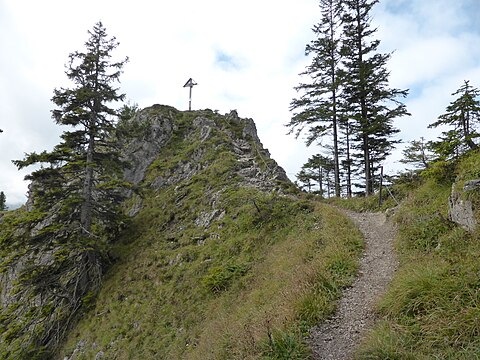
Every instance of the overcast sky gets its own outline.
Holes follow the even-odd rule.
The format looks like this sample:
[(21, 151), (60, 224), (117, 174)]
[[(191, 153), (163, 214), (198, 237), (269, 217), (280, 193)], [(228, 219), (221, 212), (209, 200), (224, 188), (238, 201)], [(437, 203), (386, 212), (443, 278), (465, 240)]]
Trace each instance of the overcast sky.
[[(273, 157), (287, 172), (292, 179), (309, 156), (320, 151), (314, 146), (306, 150), (302, 140), (288, 135), (284, 125), (290, 121), (289, 103), (296, 95), (293, 89), (301, 80), (298, 75), (310, 62), (304, 55), (305, 45), (313, 39), (312, 26), (321, 20), (317, 0), (246, 0), (240, 1), (218, 0), (139, 0), (135, 1), (111, 0), (0, 0), (0, 129), (5, 130), (0, 136), (0, 190), (5, 192), (9, 204), (25, 203), (27, 184), (22, 180), (26, 172), (18, 172), (10, 160), (23, 158), (25, 153), (50, 149), (59, 142), (58, 136), (63, 130), (51, 120), (53, 88), (70, 86), (64, 72), (69, 53), (82, 49), (89, 31), (98, 20), (102, 21), (109, 35), (116, 37), (120, 44), (114, 55), (131, 58), (121, 78), (121, 89), (130, 101), (143, 108), (157, 103), (170, 105), (182, 110), (188, 109), (188, 90), (182, 86), (191, 76), (199, 85), (193, 88), (193, 109), (209, 108), (224, 113), (236, 108), (240, 116), (253, 118), (264, 146), (269, 149)], [(401, 129), (399, 138), (407, 142), (422, 136), (428, 139), (436, 137), (437, 133), (426, 128), (442, 113), (452, 99), (451, 94), (467, 79), (480, 88), (480, 0), (382, 0), (373, 11), (373, 25), (378, 28), (375, 38), (381, 39), (381, 52), (395, 52), (389, 64), (391, 86), (411, 91), (406, 103), (413, 116), (396, 121), (396, 126)], [(384, 164), (388, 172), (394, 172), (402, 167), (398, 162), (401, 151), (401, 146)]]

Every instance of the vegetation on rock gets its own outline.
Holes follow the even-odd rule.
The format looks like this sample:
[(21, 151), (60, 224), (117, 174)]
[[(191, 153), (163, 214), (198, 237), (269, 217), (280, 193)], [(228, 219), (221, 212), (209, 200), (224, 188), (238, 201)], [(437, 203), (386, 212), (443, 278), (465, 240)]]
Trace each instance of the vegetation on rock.
[(114, 244), (110, 252), (116, 263), (107, 275), (103, 288), (89, 315), (74, 328), (61, 353), (75, 359), (94, 358), (100, 351), (106, 356), (155, 358), (226, 359), (253, 357), (303, 359), (309, 355), (303, 337), (308, 328), (332, 312), (341, 289), (352, 280), (356, 269), (356, 259), (361, 249), (361, 236), (351, 223), (334, 210), (307, 200), (297, 200), (292, 186), (258, 141), (251, 120), (238, 118), (235, 112), (222, 116), (210, 111), (180, 112), (168, 107), (156, 106), (137, 112), (136, 117), (118, 126), (140, 128), (147, 123), (133, 142), (148, 137), (156, 123), (173, 129), (157, 157), (146, 170), (144, 179), (139, 184), (141, 191), (131, 199), (130, 206), (139, 201), (142, 205), (119, 241)]
[[(301, 359), (309, 356), (304, 337), (308, 328), (332, 313), (342, 288), (353, 280), (362, 246), (361, 235), (347, 219), (335, 210), (312, 201), (298, 198), (300, 194), (260, 143), (252, 119), (240, 119), (234, 111), (224, 116), (209, 110), (182, 112), (167, 106), (155, 105), (142, 110), (130, 109), (133, 117), (123, 116), (115, 129), (124, 161), (131, 164), (124, 171), (125, 179), (132, 182), (134, 189), (122, 206), (131, 217), (114, 241), (105, 242), (102, 250), (109, 268), (97, 299), (95, 290), (82, 293), (80, 307), (54, 306), (51, 296), (60, 296), (59, 288), (78, 277), (72, 266), (77, 265), (74, 249), (79, 245), (51, 247), (31, 236), (68, 229), (68, 222), (45, 222), (47, 212), (34, 206), (7, 213), (3, 218), (0, 230), (2, 269), (0, 277), (2, 310), (0, 321), (2, 336), (0, 343), (3, 358), (51, 359), (51, 347), (45, 345), (54, 321), (65, 321), (63, 329), (55, 341), (68, 337), (60, 353), (72, 359), (90, 359), (102, 352), (105, 356), (159, 358), (284, 358)], [(44, 284), (43, 306), (33, 306), (39, 284)], [(84, 313), (82, 322), (76, 325), (74, 312)], [(24, 224), (43, 224), (35, 229)]]
[(118, 44), (114, 38), (108, 38), (105, 28), (98, 22), (89, 33), (90, 38), (85, 44), (86, 51), (71, 53), (65, 74), (75, 85), (70, 89), (56, 89), (52, 100), (58, 108), (52, 111), (52, 117), (57, 124), (71, 127), (72, 131), (65, 131), (61, 137), (62, 141), (52, 151), (27, 154), (26, 159), (13, 161), (20, 169), (31, 165), (40, 164), (26, 179), (31, 181), (28, 208), (12, 214), (12, 219), (5, 219), (1, 234), (2, 270), (5, 280), (0, 323), (1, 358), (14, 358), (37, 359), (48, 358), (61, 341), (81, 310), (89, 305), (100, 287), (104, 269), (108, 261), (107, 250), (110, 242), (116, 238), (125, 220), (120, 206), (129, 185), (122, 180), (123, 166), (113, 132), (117, 111), (111, 108), (112, 102), (120, 101), (124, 98), (113, 85), (119, 78), (125, 61), (111, 62), (112, 52)]

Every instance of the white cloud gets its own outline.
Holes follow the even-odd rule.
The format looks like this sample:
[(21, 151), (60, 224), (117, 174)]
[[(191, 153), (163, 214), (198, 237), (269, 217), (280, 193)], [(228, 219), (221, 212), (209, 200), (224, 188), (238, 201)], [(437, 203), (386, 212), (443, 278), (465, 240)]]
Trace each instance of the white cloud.
[[(480, 35), (475, 12), (470, 11), (476, 0), (461, 0), (453, 2), (449, 0), (427, 1), (403, 0), (383, 0), (377, 8), (374, 22), (378, 27), (377, 37), (382, 40), (381, 50), (387, 52), (395, 51), (389, 63), (391, 74), (391, 85), (402, 89), (410, 88), (410, 95), (406, 100), (407, 107), (412, 116), (395, 122), (402, 131), (400, 137), (406, 142), (423, 137), (430, 140), (435, 139), (442, 130), (426, 128), (433, 123), (453, 99), (450, 95), (463, 84), (463, 80), (471, 79), (473, 86), (480, 86), (479, 78), (480, 70)], [(399, 147), (387, 161), (386, 167), (393, 172), (403, 168), (403, 164), (398, 163), (404, 145)]]
[[(188, 108), (188, 90), (181, 87), (191, 76), (200, 84), (193, 88), (193, 108), (210, 108), (224, 113), (236, 108), (241, 116), (254, 118), (262, 142), (292, 177), (316, 148), (306, 149), (301, 140), (295, 140), (284, 126), (290, 119), (289, 103), (296, 94), (292, 88), (300, 82), (298, 75), (310, 61), (304, 56), (305, 45), (312, 40), (311, 27), (319, 21), (318, 0), (247, 0), (236, 2), (220, 0), (138, 1), (84, 0), (81, 4), (63, 0), (1, 0), (0, 6), (0, 127), (6, 131), (0, 135), (0, 189), (6, 192), (8, 201), (23, 201), (26, 187), (10, 160), (22, 158), (24, 153), (49, 149), (56, 143), (61, 130), (50, 118), (52, 90), (57, 87), (70, 86), (63, 71), (68, 54), (82, 48), (94, 23), (101, 20), (109, 33), (121, 41), (115, 55), (131, 57), (122, 77), (121, 89), (130, 100), (144, 107), (157, 103), (166, 104), (182, 109)], [(399, 121), (398, 126), (403, 130), (402, 137), (408, 140), (427, 134), (426, 125), (442, 112), (450, 100), (449, 95), (467, 78), (474, 84), (480, 74), (478, 42), (479, 28), (475, 29), (475, 12), (466, 13), (466, 6), (475, 6), (475, 0), (382, 0), (375, 10), (374, 25), (380, 27), (376, 37), (382, 40), (382, 52), (396, 50), (389, 64), (392, 86), (412, 89), (412, 95), (406, 102), (413, 117)]]

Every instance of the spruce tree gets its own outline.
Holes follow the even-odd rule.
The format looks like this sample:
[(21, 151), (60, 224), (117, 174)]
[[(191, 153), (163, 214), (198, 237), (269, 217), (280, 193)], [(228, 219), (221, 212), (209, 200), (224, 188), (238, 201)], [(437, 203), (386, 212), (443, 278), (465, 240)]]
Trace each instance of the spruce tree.
[(426, 169), (430, 167), (430, 163), (433, 159), (433, 157), (430, 144), (421, 136), (420, 140), (415, 140), (411, 141), (407, 147), (402, 151), (403, 157), (399, 162), (406, 164), (411, 164), (415, 167), (419, 169)]
[(58, 124), (72, 127), (72, 131), (66, 131), (61, 135), (62, 142), (55, 147), (53, 151), (29, 154), (24, 160), (13, 161), (20, 168), (39, 163), (46, 163), (50, 165), (34, 172), (26, 178), (33, 181), (37, 204), (42, 206), (46, 210), (61, 206), (63, 215), (76, 224), (75, 232), (80, 236), (90, 238), (98, 236), (92, 228), (94, 223), (104, 229), (116, 218), (119, 193), (117, 185), (121, 185), (118, 176), (120, 171), (118, 150), (112, 137), (117, 111), (110, 107), (113, 102), (122, 101), (125, 94), (118, 94), (118, 88), (113, 87), (113, 83), (117, 82), (127, 59), (117, 62), (111, 62), (111, 53), (119, 45), (114, 37), (109, 38), (103, 25), (100, 21), (89, 31), (90, 37), (85, 44), (86, 52), (77, 51), (69, 55), (69, 61), (66, 72), (67, 77), (74, 83), (74, 87), (55, 89), (52, 101), (58, 108), (52, 111), (53, 120)]
[(340, 36), (339, 31), (341, 24), (341, 17), (342, 9), (340, 0), (320, 0), (321, 21), (312, 29), (316, 37), (306, 48), (306, 55), (314, 54), (312, 62), (301, 75), (308, 76), (309, 82), (298, 85), (295, 89), (303, 94), (300, 97), (292, 100), (290, 109), (296, 112), (287, 126), (291, 128), (291, 132), (296, 131), (297, 138), (304, 128), (308, 128), (307, 145), (311, 145), (325, 135), (331, 135), (334, 151), (335, 192), (336, 196), (340, 196), (340, 175), (338, 133), (338, 95), (340, 83), (338, 76), (340, 61)]
[(0, 194), (0, 211), (4, 211), (7, 210), (6, 201), (6, 197), (3, 191), (1, 191)]
[(333, 184), (335, 180), (331, 176), (332, 172), (334, 172), (334, 160), (323, 155), (317, 154), (310, 157), (306, 163), (302, 167), (301, 171), (297, 175), (297, 179), (304, 184), (308, 186), (310, 193), (312, 186), (312, 182), (318, 184), (318, 193), (323, 196), (326, 189), (329, 196), (330, 196), (332, 187), (334, 188)]
[(446, 108), (447, 112), (439, 117), (437, 121), (428, 126), (432, 128), (443, 125), (449, 127), (449, 130), (443, 132), (440, 137), (440, 141), (432, 143), (436, 151), (441, 157), (446, 158), (460, 154), (468, 150), (473, 150), (479, 148), (474, 140), (480, 136), (477, 130), (478, 125), (480, 121), (480, 102), (478, 99), (480, 92), (477, 88), (472, 87), (468, 81), (464, 81), (464, 83), (452, 96), (459, 96)]
[(371, 39), (376, 30), (371, 28), (370, 12), (378, 0), (344, 0), (345, 10), (343, 17), (344, 28), (342, 53), (343, 57), (343, 94), (345, 103), (348, 104), (348, 117), (353, 120), (351, 128), (355, 142), (353, 149), (358, 150), (357, 156), (363, 168), (366, 195), (373, 193), (373, 183), (374, 173), (378, 166), (390, 153), (397, 141), (391, 138), (399, 131), (393, 124), (394, 119), (408, 114), (405, 105), (398, 100), (399, 97), (405, 97), (409, 91), (389, 88), (388, 83), (389, 74), (386, 68), (387, 62), (390, 58), (391, 54), (382, 54), (377, 52), (380, 41)]
[[(98, 22), (89, 33), (84, 52), (77, 51), (69, 55), (69, 61), (66, 67), (66, 74), (73, 84), (71, 88), (55, 89), (52, 100), (56, 107), (52, 112), (53, 119), (59, 125), (66, 126), (70, 129), (63, 132), (60, 143), (51, 151), (27, 154), (25, 159), (14, 161), (19, 169), (35, 164), (42, 165), (25, 178), (31, 180), (30, 193), (30, 215), (26, 224), (30, 229), (29, 246), (52, 252), (56, 261), (43, 265), (29, 264), (34, 267), (21, 276), (24, 285), (21, 290), (40, 296), (53, 309), (50, 314), (39, 307), (37, 316), (50, 325), (44, 332), (38, 329), (30, 334), (32, 344), (50, 349), (58, 344), (75, 313), (81, 308), (85, 297), (91, 297), (99, 287), (108, 243), (114, 239), (124, 219), (120, 207), (127, 185), (122, 179), (123, 166), (113, 133), (117, 111), (111, 107), (115, 102), (122, 101), (124, 97), (113, 84), (118, 82), (126, 59), (116, 62), (111, 59), (113, 50), (119, 45), (114, 37), (109, 38), (102, 23)], [(35, 328), (25, 325), (26, 329)]]
[(311, 192), (312, 188), (312, 179), (314, 178), (314, 174), (306, 169), (302, 167), (302, 168), (296, 176), (298, 180), (302, 185), (301, 188), (304, 189), (306, 188), (309, 193)]

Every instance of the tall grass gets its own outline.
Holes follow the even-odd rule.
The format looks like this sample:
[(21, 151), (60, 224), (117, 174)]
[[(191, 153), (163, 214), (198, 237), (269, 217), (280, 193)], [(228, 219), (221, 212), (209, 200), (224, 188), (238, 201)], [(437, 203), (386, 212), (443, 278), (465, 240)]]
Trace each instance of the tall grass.
[[(447, 220), (448, 197), (451, 190), (451, 183), (427, 179), (402, 205), (395, 218), (399, 231), (397, 245), (401, 258), (401, 266), (387, 294), (379, 304), (378, 310), (383, 319), (376, 329), (369, 334), (358, 355), (358, 359), (480, 359), (480, 261), (480, 239), (478, 234), (470, 234)], [(462, 177), (462, 163), (458, 175)]]
[(357, 269), (357, 260), (362, 248), (361, 234), (344, 216), (328, 206), (302, 201), (276, 197), (241, 189), (223, 193), (228, 216), (212, 224), (207, 234), (192, 226), (185, 226), (180, 233), (162, 233), (157, 230), (169, 219), (167, 207), (157, 213), (157, 204), (168, 203), (161, 197), (148, 202), (133, 224), (129, 237), (136, 237), (133, 242), (126, 239), (114, 249), (118, 263), (111, 269), (96, 303), (91, 312), (73, 331), (60, 355), (70, 354), (83, 343), (82, 351), (77, 351), (74, 359), (92, 359), (101, 351), (107, 358), (124, 359), (304, 359), (310, 356), (304, 339), (308, 328), (332, 313), (342, 287), (350, 283)]

